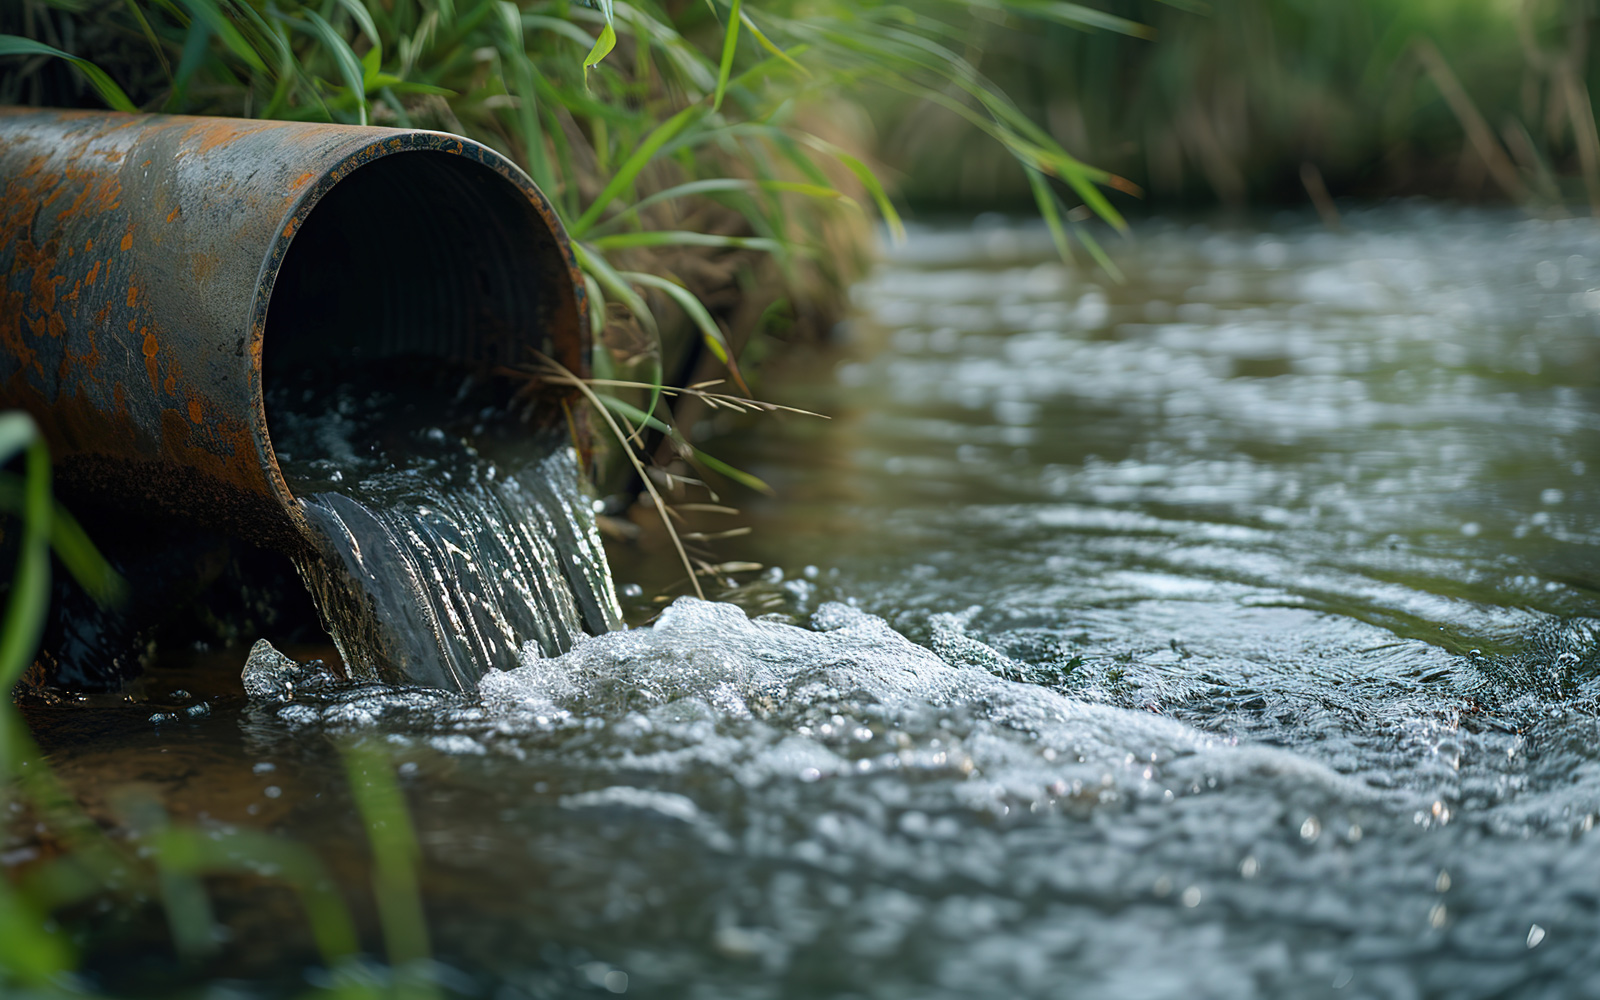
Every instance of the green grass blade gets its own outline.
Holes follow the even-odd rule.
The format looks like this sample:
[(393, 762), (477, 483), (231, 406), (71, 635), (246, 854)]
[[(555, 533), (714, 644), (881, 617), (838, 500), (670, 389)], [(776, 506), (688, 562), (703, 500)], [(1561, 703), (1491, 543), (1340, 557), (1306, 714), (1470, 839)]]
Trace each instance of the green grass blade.
[(773, 489), (758, 477), (730, 465), (691, 445), (675, 427), (616, 397), (596, 393), (595, 397), (607, 408), (639, 426), (652, 428), (671, 437), (676, 441), (690, 448), (696, 460), (722, 475), (750, 488), (769, 495), (775, 494)]
[[(126, 597), (126, 584), (103, 558), (79, 523), (59, 502), (54, 502), (50, 527), (52, 550), (80, 586), (102, 605), (115, 605)], [(26, 477), (0, 471), (0, 511), (19, 516), (24, 515), (28, 496)]]
[[(41, 912), (23, 895), (14, 891), (7, 880), (0, 879), (0, 966), (7, 974), (6, 979), (14, 978), (24, 983), (44, 987), (52, 980), (74, 967), (73, 954), (64, 934), (47, 932), (48, 916)], [(5, 712), (12, 711), (7, 704)]]
[(671, 297), (698, 328), (707, 347), (728, 370), (737, 385), (749, 396), (749, 390), (738, 367), (737, 360), (723, 332), (702, 302), (686, 287), (669, 279), (639, 272), (622, 272), (622, 276), (633, 283), (659, 289)]
[(25, 450), (25, 496), (19, 552), (0, 636), (0, 692), (9, 692), (31, 662), (43, 631), (50, 590), (50, 542), (53, 505), (51, 494), (52, 472), (48, 450), (31, 417), (19, 412), (0, 414), (0, 441), (9, 441), (25, 435), (31, 438)]
[(651, 205), (664, 201), (700, 195), (757, 190), (794, 193), (820, 200), (837, 201), (859, 210), (860, 206), (853, 199), (825, 183), (811, 183), (769, 180), (751, 180), (739, 178), (712, 178), (678, 185), (655, 193), (638, 201), (592, 228), (591, 232), (613, 228)]
[(569, 20), (544, 15), (523, 13), (521, 17), (521, 22), (525, 30), (551, 31), (573, 41), (587, 51), (594, 45), (594, 38)]
[(600, 34), (582, 63), (584, 84), (588, 86), (588, 71), (599, 63), (614, 49), (616, 42), (616, 35), (614, 25), (608, 22), (603, 27)]
[(643, 169), (662, 147), (706, 110), (696, 103), (681, 110), (652, 131), (629, 156), (589, 207), (568, 230), (574, 239), (581, 238), (598, 219), (608, 205), (630, 187)]
[(591, 252), (581, 245), (574, 242), (573, 247), (576, 258), (581, 268), (595, 279), (607, 295), (625, 305), (651, 336), (659, 338), (659, 328), (653, 314), (646, 303), (632, 287), (599, 253)]
[(546, 152), (543, 131), (539, 124), (538, 87), (539, 72), (528, 55), (520, 12), (517, 6), (509, 0), (495, 0), (494, 5), (500, 16), (502, 65), (510, 62), (518, 103), (516, 112), (525, 152), (527, 167), (536, 184), (548, 191), (555, 192), (554, 178)]
[(365, 70), (349, 45), (322, 16), (308, 7), (303, 11), (309, 20), (315, 34), (333, 55), (348, 89), (355, 98), (359, 114), (359, 123), (365, 126), (368, 122), (368, 104), (365, 93)]
[(658, 230), (610, 235), (594, 239), (592, 243), (596, 248), (604, 250), (664, 246), (692, 246), (755, 250), (778, 254), (784, 253), (788, 248), (778, 240), (768, 238), (727, 236), (688, 231)]
[(256, 50), (244, 37), (233, 22), (217, 5), (213, 0), (182, 0), (184, 6), (188, 8), (195, 18), (204, 22), (232, 53), (258, 72), (267, 73), (267, 67)]
[(714, 457), (699, 449), (693, 449), (696, 460), (724, 476), (749, 488), (768, 495), (776, 495), (772, 487), (756, 476), (732, 466)]
[(0, 35), (0, 57), (11, 55), (46, 55), (66, 60), (85, 77), (111, 109), (132, 113), (138, 110), (125, 93), (106, 73), (93, 63), (37, 41), (13, 35)]
[(259, 877), (265, 866), (299, 895), (314, 940), (325, 963), (332, 968), (360, 950), (355, 924), (322, 862), (305, 846), (251, 829), (204, 833), (183, 827), (167, 827), (159, 837), (162, 866), (189, 874), (232, 872)]
[(405, 801), (388, 756), (377, 743), (359, 742), (344, 748), (345, 762), (353, 797), (367, 832), (373, 859), (373, 883), (388, 959), (397, 969), (428, 959), (431, 952), (417, 874), (421, 857)]
[(380, 34), (371, 14), (360, 0), (339, 0), (339, 5), (349, 13), (375, 48), (381, 53), (382, 45)]
[(1050, 189), (1046, 178), (1033, 167), (1024, 167), (1037, 205), (1049, 231), (1053, 244), (1064, 263), (1074, 263), (1070, 243), (1064, 227), (1055, 194)]
[(773, 56), (789, 66), (803, 77), (810, 77), (811, 73), (788, 53), (771, 41), (768, 37), (754, 22), (747, 13), (741, 11), (739, 16), (744, 27), (748, 29), (759, 44)]
[(833, 157), (846, 167), (867, 189), (885, 223), (889, 228), (892, 242), (896, 246), (904, 245), (906, 237), (903, 221), (893, 206), (881, 182), (864, 162), (835, 145), (811, 134), (802, 134), (801, 141)]
[(742, 0), (732, 0), (731, 10), (726, 29), (720, 61), (713, 103), (713, 112), (720, 109), (729, 80), (736, 48), (741, 14)]
[(1150, 26), (1102, 11), (1062, 0), (1048, 0), (1041, 2), (1034, 0), (1007, 0), (998, 6), (1022, 16), (1046, 19), (1072, 27), (1094, 30), (1105, 30), (1146, 40), (1154, 40), (1156, 32)]
[(1126, 278), (1120, 269), (1103, 250), (1092, 234), (1085, 226), (1074, 223), (1072, 228), (1075, 236), (1093, 258), (1110, 277), (1118, 284), (1123, 284)]

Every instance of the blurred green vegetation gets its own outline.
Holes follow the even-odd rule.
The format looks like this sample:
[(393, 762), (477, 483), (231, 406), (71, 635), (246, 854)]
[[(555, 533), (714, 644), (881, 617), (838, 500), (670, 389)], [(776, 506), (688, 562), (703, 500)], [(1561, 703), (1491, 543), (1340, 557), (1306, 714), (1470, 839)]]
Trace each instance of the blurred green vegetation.
[(303, 909), (306, 925), (330, 976), (318, 995), (346, 998), (406, 997), (422, 1000), (440, 995), (429, 975), (427, 937), (415, 872), (417, 848), (391, 756), (381, 744), (357, 741), (344, 748), (351, 789), (372, 847), (373, 892), (379, 903), (391, 972), (378, 976), (363, 962), (355, 922), (320, 858), (305, 846), (255, 830), (201, 830), (172, 823), (160, 803), (136, 787), (126, 788), (113, 803), (119, 827), (107, 832), (72, 798), (39, 752), (10, 693), (33, 664), (51, 595), (52, 558), (98, 601), (114, 604), (123, 599), (126, 584), (112, 571), (78, 523), (53, 499), (50, 454), (37, 426), (27, 413), (0, 412), (0, 466), (20, 465), (20, 472), (0, 471), (0, 515), (16, 558), (0, 628), (0, 732), (0, 814), (8, 818), (4, 841), (32, 844), (23, 862), (0, 872), (0, 996), (24, 998), (89, 997), (95, 993), (74, 977), (82, 946), (70, 924), (56, 917), (99, 899), (130, 908), (158, 899), (176, 959), (188, 961), (208, 957), (219, 948), (211, 906), (202, 877), (229, 873), (273, 877), (294, 891)]
[[(1176, 205), (1304, 204), (1319, 183), (1334, 195), (1420, 194), (1437, 197), (1505, 199), (1541, 207), (1598, 200), (1594, 116), (1589, 97), (1600, 78), (1589, 42), (1597, 23), (1591, 0), (1220, 0), (1205, 7), (1140, 1), (1116, 5), (1117, 12), (1150, 27), (1153, 37), (1062, 31), (1052, 26), (1022, 32), (1009, 13), (975, 21), (967, 57), (1067, 148), (1139, 184), (1153, 208)], [(1020, 170), (966, 140), (970, 130), (935, 109), (885, 105), (877, 110), (885, 126), (882, 156), (903, 173), (900, 190), (915, 202), (983, 208), (1023, 201), (1030, 190)]]

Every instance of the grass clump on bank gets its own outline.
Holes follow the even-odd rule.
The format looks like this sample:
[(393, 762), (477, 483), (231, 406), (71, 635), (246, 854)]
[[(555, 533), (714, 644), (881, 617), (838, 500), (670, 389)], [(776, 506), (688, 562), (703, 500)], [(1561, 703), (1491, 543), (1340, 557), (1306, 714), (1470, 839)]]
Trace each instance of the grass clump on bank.
[[(1122, 225), (1105, 191), (1132, 186), (1074, 156), (979, 72), (965, 52), (966, 22), (977, 12), (1007, 11), (1028, 21), (1139, 32), (1139, 26), (1070, 3), (836, 0), (816, 4), (600, 0), (592, 7), (556, 0), (125, 0), (26, 0), (0, 20), (0, 55), (0, 102), (108, 104), (140, 111), (230, 115), (443, 129), (481, 141), (519, 163), (553, 202), (573, 242), (588, 288), (600, 399), (614, 402), (624, 441), (647, 447), (667, 491), (683, 499), (685, 485), (704, 479), (760, 485), (693, 449), (666, 385), (693, 385), (722, 376), (747, 397), (746, 367), (782, 341), (823, 337), (841, 309), (844, 290), (863, 266), (875, 221), (897, 239), (901, 220), (871, 161), (872, 127), (854, 102), (871, 91), (931, 103), (962, 117), (1023, 169), (1066, 254), (1069, 224), (1091, 253), (1104, 259), (1087, 231), (1067, 220), (1069, 202)], [(613, 454), (613, 477), (628, 468)]]

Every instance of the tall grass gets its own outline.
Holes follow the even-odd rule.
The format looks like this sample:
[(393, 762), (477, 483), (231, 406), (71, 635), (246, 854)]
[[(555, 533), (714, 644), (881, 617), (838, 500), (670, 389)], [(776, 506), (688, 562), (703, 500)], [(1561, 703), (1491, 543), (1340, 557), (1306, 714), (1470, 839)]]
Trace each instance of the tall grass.
[[(650, 0), (600, 0), (593, 8), (558, 0), (285, 0), (269, 4), (258, 0), (21, 0), (37, 38), (0, 41), (0, 54), (29, 55), (33, 61), (0, 79), (0, 102), (44, 97), (44, 60), (71, 36), (97, 51), (76, 51), (67, 65), (84, 74), (84, 90), (115, 106), (164, 111), (447, 128), (486, 143), (516, 160), (553, 199), (581, 253), (603, 323), (608, 302), (620, 305), (649, 333), (663, 328), (656, 313), (683, 300), (663, 287), (625, 276), (640, 250), (750, 251), (770, 256), (788, 296), (818, 292), (803, 279), (843, 280), (826, 230), (839, 216), (871, 209), (897, 234), (899, 215), (851, 132), (828, 114), (829, 107), (872, 87), (931, 101), (964, 117), (1031, 172), (1059, 179), (1067, 192), (1115, 223), (1120, 219), (1100, 189), (1118, 180), (1073, 156), (977, 71), (964, 53), (965, 18), (1002, 13), (1040, 23), (1138, 30), (1138, 26), (1062, 0), (922, 0), (912, 5), (874, 0), (756, 3), (728, 0), (658, 5)], [(731, 354), (735, 347), (714, 310), (691, 325), (715, 354)], [(694, 289), (694, 276), (650, 265), (671, 257), (644, 255), (644, 271)], [(126, 66), (121, 83), (92, 66)]]
[[(601, 399), (625, 441), (650, 442), (671, 494), (698, 480), (756, 483), (694, 449), (662, 386), (724, 376), (748, 396), (744, 365), (775, 342), (830, 327), (845, 287), (862, 265), (873, 221), (896, 240), (903, 232), (898, 211), (871, 160), (869, 127), (852, 102), (871, 91), (934, 104), (977, 129), (1031, 178), (1032, 192), (1068, 254), (1070, 209), (1082, 205), (1117, 227), (1124, 223), (1105, 191), (1133, 186), (1081, 160), (1024, 113), (973, 64), (968, 38), (973, 20), (1008, 16), (1030, 24), (1141, 34), (1141, 26), (1065, 0), (704, 0), (596, 0), (594, 6), (551, 0), (23, 0), (0, 29), (33, 33), (0, 37), (1, 101), (38, 101), (75, 90), (80, 102), (143, 110), (437, 128), (476, 138), (518, 162), (554, 202), (577, 251), (589, 293)], [(1105, 259), (1086, 230), (1072, 227), (1091, 255)]]
[[(1167, 5), (1147, 0), (1120, 0), (1114, 8), (1151, 28), (1153, 41), (1105, 32), (1012, 31), (1006, 14), (972, 39), (973, 60), (1059, 141), (1147, 188), (1156, 203), (1305, 202), (1306, 180), (1320, 177), (1334, 194), (1379, 195), (1397, 193), (1506, 198), (1538, 207), (1597, 200), (1600, 159), (1590, 98), (1600, 79), (1591, 41), (1599, 24), (1589, 0), (1210, 0), (1209, 4)], [(1006, 160), (964, 140), (971, 129), (935, 110), (879, 105), (888, 162), (907, 171), (903, 189), (911, 200), (984, 206), (1030, 197), (1026, 177)], [(933, 169), (929, 157), (952, 151)]]

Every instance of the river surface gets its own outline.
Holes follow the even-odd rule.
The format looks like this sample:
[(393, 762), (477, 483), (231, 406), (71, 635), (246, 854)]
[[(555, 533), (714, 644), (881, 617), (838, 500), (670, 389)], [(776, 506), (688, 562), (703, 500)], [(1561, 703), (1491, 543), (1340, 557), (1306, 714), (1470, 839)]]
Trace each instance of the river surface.
[[(34, 709), (29, 718), (62, 777), (99, 816), (120, 788), (144, 788), (177, 821), (219, 834), (257, 827), (315, 847), (366, 915), (366, 832), (352, 808), (339, 746), (375, 737), (393, 761), (416, 829), (435, 983), (447, 993), (501, 999), (623, 993), (660, 997), (1476, 997), (1600, 995), (1600, 490), (1600, 226), (1419, 205), (1349, 212), (1337, 233), (1297, 215), (1232, 226), (1149, 223), (1111, 250), (1127, 281), (1057, 262), (1042, 229), (1003, 219), (919, 229), (861, 285), (838, 352), (796, 361), (770, 377), (766, 395), (834, 419), (769, 419), (706, 446), (778, 487), (778, 499), (746, 505), (753, 533), (718, 552), (766, 564), (715, 603), (680, 600), (645, 627), (586, 640), (556, 659), (532, 650), (470, 697), (370, 686), (342, 693), (228, 686), (245, 653), (229, 649), (153, 676), (135, 705)], [(216, 952), (175, 965), (157, 904), (119, 901), (81, 917), (91, 985), (121, 993), (285, 997), (328, 982), (295, 906), (263, 876), (210, 880)], [(662, 610), (633, 584), (670, 576), (669, 565), (612, 552), (631, 619)]]

